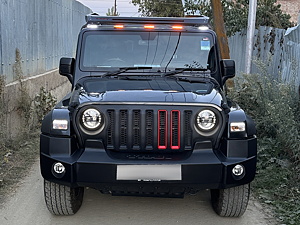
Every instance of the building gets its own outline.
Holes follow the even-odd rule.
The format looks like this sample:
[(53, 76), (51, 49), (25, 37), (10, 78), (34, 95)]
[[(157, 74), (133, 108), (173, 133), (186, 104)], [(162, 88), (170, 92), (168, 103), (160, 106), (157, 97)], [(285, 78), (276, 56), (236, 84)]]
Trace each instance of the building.
[(290, 20), (298, 24), (300, 23), (300, 1), (298, 0), (277, 0), (277, 3), (281, 5), (281, 9), (283, 12), (291, 15), (291, 19)]

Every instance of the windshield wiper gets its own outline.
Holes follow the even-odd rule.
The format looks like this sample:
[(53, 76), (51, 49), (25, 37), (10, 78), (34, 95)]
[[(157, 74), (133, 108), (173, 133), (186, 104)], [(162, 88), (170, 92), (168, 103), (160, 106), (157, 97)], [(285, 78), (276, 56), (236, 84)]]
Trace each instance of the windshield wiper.
[(179, 81), (194, 83), (207, 83), (209, 78), (206, 76), (201, 76), (200, 78), (203, 78), (204, 79), (199, 79), (199, 78), (199, 77), (180, 77), (176, 79)]
[[(195, 77), (180, 77), (176, 79), (179, 81), (194, 83), (209, 83), (207, 82), (213, 83), (216, 87), (220, 87), (220, 85), (217, 80), (209, 75), (207, 75), (203, 74), (203, 75)], [(203, 79), (198, 79), (201, 78)]]
[(173, 71), (171, 71), (163, 74), (162, 76), (164, 77), (171, 76), (181, 73), (185, 71), (206, 71), (209, 69), (199, 68), (177, 68)]
[(129, 70), (133, 70), (146, 69), (152, 69), (152, 67), (124, 67), (122, 68), (117, 69), (119, 70), (114, 71), (110, 71), (102, 75), (102, 77), (111, 76), (115, 76), (120, 74)]

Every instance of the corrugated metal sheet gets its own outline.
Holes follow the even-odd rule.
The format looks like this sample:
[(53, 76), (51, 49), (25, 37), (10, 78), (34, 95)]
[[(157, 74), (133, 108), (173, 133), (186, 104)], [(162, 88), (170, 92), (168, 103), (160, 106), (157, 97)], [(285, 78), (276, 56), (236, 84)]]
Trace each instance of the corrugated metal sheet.
[(16, 62), (16, 49), (19, 50), (21, 57), (21, 65), (24, 76), (36, 75), (57, 68), (60, 57), (67, 56), (73, 56), (75, 53), (75, 46), (77, 39), (78, 32), (85, 21), (84, 16), (92, 11), (91, 10), (75, 0), (2, 0), (0, 3), (0, 74), (5, 75), (7, 83), (15, 80), (13, 70), (13, 66)]
[[(263, 69), (275, 78), (280, 77), (287, 82), (294, 82), (299, 85), (300, 83), (300, 26), (286, 30), (267, 27), (260, 27), (255, 32), (255, 38), (253, 52), (253, 58), (251, 68), (251, 73), (261, 73), (262, 71), (255, 62), (255, 60), (260, 60), (266, 67)], [(237, 76), (244, 72), (245, 62), (245, 55), (246, 32), (240, 32), (229, 38), (230, 55), (236, 62)]]

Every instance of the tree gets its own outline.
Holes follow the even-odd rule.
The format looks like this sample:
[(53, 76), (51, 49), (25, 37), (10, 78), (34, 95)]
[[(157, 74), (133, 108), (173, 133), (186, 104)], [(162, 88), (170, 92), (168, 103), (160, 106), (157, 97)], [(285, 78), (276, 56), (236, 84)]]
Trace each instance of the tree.
[(139, 12), (143, 15), (141, 16), (158, 17), (179, 17), (184, 16), (184, 11), (183, 7), (182, 2), (181, 0), (132, 0), (132, 2), (135, 6), (138, 5), (139, 7), (138, 12)]
[(115, 8), (113, 5), (111, 9), (108, 9), (108, 13), (107, 11), (106, 16), (119, 16), (120, 15), (116, 10), (115, 12)]
[(258, 0), (258, 4), (257, 17), (261, 20), (256, 22), (260, 22), (259, 25), (264, 26), (268, 26), (273, 27), (286, 29), (289, 27), (291, 27), (295, 25), (293, 23), (289, 21), (291, 18), (291, 16), (282, 12), (280, 4), (276, 4), (278, 0)]
[(209, 1), (201, 0), (184, 0), (184, 11), (186, 15), (204, 15), (209, 16), (207, 15), (212, 15), (210, 2)]
[[(278, 28), (286, 29), (294, 25), (294, 24), (289, 21), (290, 15), (283, 13), (281, 9), (281, 5), (277, 4), (277, 0), (258, 0), (256, 16), (256, 26), (268, 26)], [(227, 32), (228, 35), (231, 36), (237, 32), (242, 30), (246, 28), (248, 19), (249, 0), (237, 0), (233, 1), (225, 0), (221, 0), (223, 8), (224, 19)], [(193, 15), (195, 12), (200, 11), (200, 13), (209, 17), (212, 18), (212, 10), (210, 6), (206, 1), (202, 0), (185, 0), (185, 12)]]

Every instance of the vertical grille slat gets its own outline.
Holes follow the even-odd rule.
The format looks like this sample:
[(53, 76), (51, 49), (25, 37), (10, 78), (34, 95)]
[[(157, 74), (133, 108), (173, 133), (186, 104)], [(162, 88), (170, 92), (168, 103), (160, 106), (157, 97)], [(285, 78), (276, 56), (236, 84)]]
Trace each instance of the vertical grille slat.
[(185, 148), (186, 150), (190, 150), (192, 147), (192, 132), (191, 123), (192, 111), (185, 111), (184, 114), (184, 136)]
[(168, 137), (167, 130), (167, 111), (165, 110), (158, 110), (158, 149), (166, 149), (167, 147), (167, 135)]
[(115, 144), (114, 140), (115, 128), (115, 114), (114, 110), (109, 110), (107, 111), (109, 122), (108, 121), (107, 134), (107, 148), (110, 149), (114, 149)]
[(120, 130), (120, 134), (119, 138), (120, 142), (120, 149), (125, 150), (127, 149), (128, 135), (128, 111), (126, 110), (120, 110), (119, 118)]
[(179, 149), (180, 147), (180, 111), (178, 110), (172, 110), (171, 113), (171, 149)]
[(133, 124), (133, 128), (132, 126), (133, 132), (133, 138), (132, 136), (133, 142), (133, 149), (136, 150), (140, 150), (141, 138), (141, 117), (140, 110), (133, 110), (132, 118)]
[(146, 150), (153, 150), (153, 146), (154, 128), (154, 115), (153, 110), (146, 110), (145, 116), (146, 128), (145, 126), (146, 130), (145, 136), (146, 142)]

